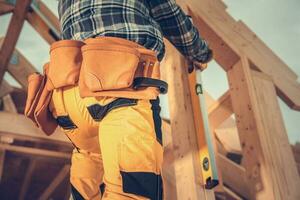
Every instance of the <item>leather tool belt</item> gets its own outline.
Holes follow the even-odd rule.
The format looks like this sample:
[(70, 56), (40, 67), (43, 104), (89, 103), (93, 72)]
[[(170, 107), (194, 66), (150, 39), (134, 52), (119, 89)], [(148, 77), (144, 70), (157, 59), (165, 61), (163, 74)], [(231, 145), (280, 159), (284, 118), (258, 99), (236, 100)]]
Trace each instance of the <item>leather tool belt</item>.
[(159, 61), (157, 60), (155, 52), (147, 49), (136, 43), (125, 39), (113, 37), (99, 37), (85, 40), (84, 42), (72, 40), (62, 40), (52, 44), (50, 50), (50, 62), (44, 66), (44, 74), (33, 74), (28, 77), (28, 96), (25, 108), (25, 115), (33, 121), (47, 134), (52, 134), (57, 126), (56, 122), (48, 108), (49, 103), (54, 89), (70, 86), (74, 86), (78, 85), (81, 97), (102, 96), (137, 99), (156, 99), (159, 93), (167, 93), (167, 85), (164, 81), (160, 80)]

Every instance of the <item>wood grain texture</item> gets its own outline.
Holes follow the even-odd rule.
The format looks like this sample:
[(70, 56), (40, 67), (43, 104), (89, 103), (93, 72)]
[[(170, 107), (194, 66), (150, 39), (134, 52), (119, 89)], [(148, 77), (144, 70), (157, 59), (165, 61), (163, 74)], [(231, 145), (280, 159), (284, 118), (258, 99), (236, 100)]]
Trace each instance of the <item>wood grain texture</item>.
[(240, 52), (241, 52), (249, 58), (252, 64), (251, 66), (256, 69), (263, 72), (272, 78), (276, 86), (277, 93), (287, 105), (296, 110), (300, 110), (300, 84), (297, 80), (297, 75), (277, 56), (244, 24), (240, 21), (237, 21), (228, 14), (225, 9), (220, 0), (177, 0), (177, 2), (188, 14), (192, 16), (195, 26), (199, 29), (202, 36), (207, 40), (214, 51), (214, 58), (222, 67), (226, 71), (233, 67), (235, 63), (239, 62)]
[(25, 115), (11, 113), (7, 112), (0, 112), (0, 134), (3, 135), (11, 135), (11, 137), (22, 138), (41, 140), (48, 140), (66, 143), (69, 143), (69, 141), (65, 135), (58, 129), (55, 131), (53, 135), (49, 136), (43, 133), (40, 129), (36, 127), (32, 121), (24, 116)]
[(162, 64), (162, 75), (169, 84), (169, 90), (168, 94), (170, 114), (173, 148), (175, 177), (176, 181), (176, 191), (177, 199), (214, 199), (214, 196), (213, 192), (205, 192), (201, 183), (201, 168), (198, 150), (195, 128), (193, 121), (193, 114), (191, 104), (191, 98), (189, 92), (187, 72), (186, 64), (184, 59), (172, 45), (168, 42), (166, 42), (167, 48), (166, 47), (167, 53), (164, 61)]
[[(271, 80), (267, 75), (256, 76), (254, 81), (253, 73), (251, 72), (249, 60), (243, 56), (241, 61), (237, 64), (227, 73), (230, 87), (232, 103), (235, 116), (243, 153), (243, 157), (242, 164), (245, 168), (248, 181), (250, 199), (295, 199), (299, 198), (299, 191), (294, 187), (299, 185), (299, 177), (296, 176), (296, 169), (295, 164), (290, 157), (292, 157), (290, 148), (287, 142), (287, 135), (284, 129), (283, 122), (280, 120), (281, 116), (276, 97), (275, 89)], [(287, 158), (286, 164), (281, 160)], [(282, 147), (278, 147), (279, 143), (280, 140)], [(287, 164), (291, 166), (287, 169)], [(292, 179), (291, 173), (295, 177)], [(280, 134), (273, 132), (281, 132)]]
[(28, 8), (31, 2), (31, 0), (17, 0), (15, 8), (4, 40), (0, 51), (0, 83), (1, 83), (8, 64), (15, 47), (23, 26)]

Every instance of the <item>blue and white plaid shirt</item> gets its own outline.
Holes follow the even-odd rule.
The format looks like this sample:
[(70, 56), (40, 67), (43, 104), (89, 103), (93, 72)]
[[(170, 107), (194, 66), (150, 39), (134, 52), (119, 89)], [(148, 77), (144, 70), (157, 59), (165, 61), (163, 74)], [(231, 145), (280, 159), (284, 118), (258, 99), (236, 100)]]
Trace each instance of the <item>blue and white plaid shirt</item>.
[(198, 31), (193, 25), (189, 18), (176, 3), (175, 0), (59, 0), (58, 9), (62, 32), (62, 39), (66, 39), (83, 40), (91, 37), (104, 36), (121, 37), (138, 43), (149, 49), (156, 51), (158, 59), (162, 61), (165, 51), (165, 47), (163, 41), (163, 37), (167, 38), (184, 56), (193, 61), (206, 62), (209, 56), (207, 43), (200, 37)]

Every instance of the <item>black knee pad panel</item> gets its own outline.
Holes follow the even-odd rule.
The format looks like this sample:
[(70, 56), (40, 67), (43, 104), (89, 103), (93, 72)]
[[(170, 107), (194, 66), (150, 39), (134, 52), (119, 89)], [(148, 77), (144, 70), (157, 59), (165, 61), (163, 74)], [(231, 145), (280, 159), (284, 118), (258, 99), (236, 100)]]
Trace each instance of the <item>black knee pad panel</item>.
[(163, 192), (162, 179), (161, 175), (156, 175), (155, 173), (147, 172), (123, 172), (121, 171), (122, 180), (123, 184), (123, 190), (125, 193), (129, 193), (146, 197), (151, 199), (152, 200), (162, 200), (163, 196)]

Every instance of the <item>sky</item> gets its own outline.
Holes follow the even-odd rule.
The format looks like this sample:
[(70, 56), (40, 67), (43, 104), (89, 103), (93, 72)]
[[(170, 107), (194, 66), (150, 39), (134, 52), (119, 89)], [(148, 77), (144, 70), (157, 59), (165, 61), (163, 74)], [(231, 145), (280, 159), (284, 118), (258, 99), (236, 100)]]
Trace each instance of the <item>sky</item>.
[[(228, 7), (227, 10), (236, 20), (241, 20), (261, 38), (300, 78), (300, 61), (299, 57), (300, 49), (300, 0), (257, 0), (253, 1), (249, 0), (223, 0)], [(26, 21), (17, 44), (17, 48), (38, 70), (42, 70), (42, 65), (49, 60), (49, 46), (32, 28)], [(211, 62), (208, 69), (203, 72), (203, 82), (206, 89), (214, 98), (218, 98), (228, 89), (228, 85), (224, 71), (216, 63)], [(290, 141), (292, 144), (300, 140), (300, 113), (290, 109), (278, 98)], [(10, 15), (0, 16), (0, 37), (4, 36), (10, 19)], [(161, 104), (163, 108), (161, 115), (168, 118), (168, 113), (167, 100), (166, 96), (161, 96)], [(57, 1), (53, 0), (42, 1), (47, 4), (50, 9), (57, 15)], [(14, 85), (19, 85), (7, 73), (4, 78)]]

